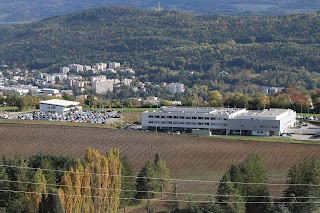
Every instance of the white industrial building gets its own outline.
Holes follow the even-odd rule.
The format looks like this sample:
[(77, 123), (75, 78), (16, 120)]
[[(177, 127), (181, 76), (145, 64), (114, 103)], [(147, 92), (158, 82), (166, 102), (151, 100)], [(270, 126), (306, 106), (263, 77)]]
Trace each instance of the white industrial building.
[(142, 112), (142, 128), (145, 129), (155, 130), (184, 131), (192, 131), (192, 129), (202, 129), (209, 130), (213, 133), (218, 133), (236, 135), (259, 135), (264, 136), (279, 135), (295, 125), (296, 112), (290, 109), (273, 109), (258, 111), (257, 110), (253, 111), (242, 108), (199, 108), (177, 107), (161, 107), (159, 111)]
[(41, 101), (39, 102), (40, 108), (40, 112), (47, 113), (54, 113), (63, 114), (72, 112), (79, 113), (77, 112), (82, 112), (82, 108), (79, 104), (81, 103), (79, 102), (69, 101), (65, 100), (55, 99), (50, 99), (52, 100)]

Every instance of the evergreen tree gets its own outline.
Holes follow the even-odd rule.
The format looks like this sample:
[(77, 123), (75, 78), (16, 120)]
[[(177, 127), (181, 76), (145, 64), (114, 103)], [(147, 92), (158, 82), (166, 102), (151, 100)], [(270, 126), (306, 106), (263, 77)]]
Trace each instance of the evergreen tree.
[[(312, 161), (307, 161), (303, 163), (298, 164), (291, 168), (288, 175), (288, 179), (289, 179), (288, 183), (291, 184), (285, 191), (286, 197), (291, 197), (289, 207), (290, 211), (294, 213), (301, 212), (308, 212), (319, 211), (319, 205), (315, 203), (320, 201), (314, 197), (320, 197), (320, 191), (319, 187), (315, 187), (314, 185), (320, 185), (320, 161)], [(308, 198), (300, 198), (298, 197), (310, 197)], [(307, 184), (305, 185), (298, 185), (300, 184)], [(295, 203), (296, 200), (299, 203)]]
[(47, 196), (43, 194), (42, 197), (42, 199), (39, 205), (39, 209), (38, 213), (65, 213), (61, 201), (60, 202), (59, 196), (54, 195), (52, 195), (57, 193), (57, 190), (55, 189), (50, 189), (48, 190), (48, 194)]
[[(270, 195), (269, 190), (267, 185), (263, 184), (247, 184), (242, 189), (242, 195), (247, 196), (262, 196), (260, 197), (249, 197), (245, 200), (247, 201), (246, 207), (247, 213), (261, 213), (266, 212), (269, 207), (269, 204), (264, 202), (270, 202)], [(252, 155), (247, 158), (240, 166), (241, 171), (243, 175), (243, 181), (246, 183), (267, 183), (267, 176), (262, 164), (262, 161), (260, 157), (256, 155)], [(251, 202), (258, 202), (256, 203), (249, 203)]]
[(140, 171), (136, 180), (136, 187), (138, 191), (142, 191), (143, 192), (138, 192), (136, 197), (140, 199), (144, 199), (151, 198), (158, 196), (162, 193), (158, 193), (148, 192), (149, 191), (161, 192), (163, 191), (170, 186), (169, 185), (168, 179), (170, 178), (168, 167), (167, 169), (165, 162), (161, 160), (159, 154), (156, 154), (155, 157), (154, 162), (147, 161), (144, 166)]
[[(120, 198), (135, 198), (136, 194), (136, 192), (132, 191), (122, 191), (125, 190), (134, 190), (136, 189), (135, 184), (135, 179), (127, 176), (133, 176), (133, 171), (128, 158), (126, 157), (122, 157), (121, 160), (121, 165), (122, 163), (121, 170), (122, 175), (121, 182), (121, 188), (122, 190), (120, 194)], [(134, 200), (120, 200), (120, 207), (125, 209), (123, 210), (125, 210), (126, 206), (132, 205), (136, 203), (138, 203)]]
[(149, 161), (147, 161), (140, 171), (136, 180), (136, 188), (138, 192), (137, 193), (136, 198), (141, 199), (146, 199), (151, 198), (155, 195), (151, 192), (147, 192), (156, 190), (157, 186), (155, 184), (157, 183), (153, 180), (149, 178), (154, 178), (156, 177), (152, 163)]
[(218, 187), (218, 195), (217, 200), (222, 209), (226, 212), (231, 213), (245, 213), (246, 211), (245, 203), (245, 199), (241, 197), (241, 192), (237, 189), (236, 189), (234, 185), (231, 181), (230, 175), (228, 172), (222, 177), (221, 182)]
[[(8, 176), (5, 167), (0, 167), (0, 180), (4, 180), (1, 182), (0, 183), (0, 190), (8, 190), (9, 188), (9, 183), (4, 181), (8, 180)], [(0, 195), (1, 206), (6, 206), (9, 200), (9, 193), (5, 192), (1, 192)], [(2, 159), (0, 159), (0, 163), (1, 165), (4, 164)]]

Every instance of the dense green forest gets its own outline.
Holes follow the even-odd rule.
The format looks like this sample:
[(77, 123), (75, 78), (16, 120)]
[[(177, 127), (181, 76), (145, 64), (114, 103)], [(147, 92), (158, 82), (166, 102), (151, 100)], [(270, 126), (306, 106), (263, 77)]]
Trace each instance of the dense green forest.
[[(213, 15), (196, 15), (173, 11), (164, 10), (160, 11), (118, 7), (104, 7), (72, 13), (68, 15), (51, 18), (29, 24), (9, 26), (1, 28), (0, 37), (0, 62), (15, 67), (24, 67), (57, 71), (57, 67), (71, 63), (91, 64), (100, 61), (118, 61), (135, 69), (138, 75), (147, 74), (144, 79), (155, 82), (165, 81), (170, 82), (182, 79), (182, 83), (189, 85), (198, 84), (209, 85), (210, 89), (215, 89), (225, 83), (232, 85), (239, 84), (245, 86), (250, 84), (272, 86), (284, 86), (289, 83), (303, 88), (314, 89), (320, 86), (319, 34), (320, 30), (320, 14), (314, 13), (267, 17), (252, 16), (244, 17)], [(218, 75), (222, 71), (226, 71), (229, 75)]]

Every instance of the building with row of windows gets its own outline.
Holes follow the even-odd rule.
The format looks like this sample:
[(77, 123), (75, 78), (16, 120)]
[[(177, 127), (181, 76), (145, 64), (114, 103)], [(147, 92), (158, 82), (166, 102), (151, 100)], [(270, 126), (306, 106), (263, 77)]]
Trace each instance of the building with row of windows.
[(295, 125), (296, 112), (290, 109), (272, 109), (259, 111), (255, 110), (248, 110), (244, 108), (199, 108), (177, 107), (161, 107), (159, 111), (147, 111), (142, 113), (142, 127), (143, 129), (163, 131), (163, 130), (174, 131), (192, 131), (192, 129), (204, 129), (209, 130), (213, 133), (229, 134), (234, 135), (255, 135), (264, 136), (279, 135)]
[(82, 107), (80, 106), (80, 102), (71, 101), (56, 99), (50, 99), (52, 100), (40, 101), (39, 104), (40, 112), (47, 113), (53, 113), (64, 114), (72, 112), (78, 113), (82, 112)]

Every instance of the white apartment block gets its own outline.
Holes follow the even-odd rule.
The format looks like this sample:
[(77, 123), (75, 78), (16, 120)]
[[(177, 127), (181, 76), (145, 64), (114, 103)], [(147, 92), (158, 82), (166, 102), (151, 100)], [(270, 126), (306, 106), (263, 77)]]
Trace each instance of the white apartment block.
[(83, 72), (84, 70), (84, 66), (79, 64), (69, 64), (68, 67), (69, 69), (77, 72)]
[(264, 136), (279, 135), (284, 132), (288, 131), (289, 128), (294, 126), (296, 117), (296, 112), (290, 109), (273, 109), (258, 111), (250, 111), (243, 108), (198, 108), (176, 107), (161, 107), (159, 111), (142, 112), (142, 128), (152, 130), (187, 131), (191, 132), (194, 129), (198, 129), (209, 130), (214, 133), (237, 135), (255, 135)]
[(98, 81), (106, 81), (107, 79), (105, 75), (101, 75), (97, 76), (91, 76), (90, 79), (91, 82)]
[(177, 83), (170, 83), (169, 86), (169, 92), (172, 94), (178, 93), (182, 93), (185, 92), (184, 85), (185, 84)]
[(54, 82), (57, 80), (55, 79), (62, 80), (66, 80), (67, 78), (67, 74), (59, 73), (55, 73), (51, 75), (50, 74), (46, 75), (45, 80), (47, 82)]
[(103, 63), (102, 62), (98, 63), (94, 65), (94, 69), (96, 69), (98, 71), (106, 71), (107, 67), (107, 63)]
[(108, 92), (109, 91), (113, 91), (114, 81), (115, 80), (100, 80), (98, 81), (93, 81), (92, 84), (92, 89), (98, 94), (104, 94)]
[(116, 62), (110, 62), (109, 64), (108, 62), (108, 67), (109, 69), (113, 69), (120, 68), (120, 63)]
[(65, 74), (69, 73), (70, 69), (69, 67), (60, 67), (60, 72), (64, 74)]
[(132, 81), (132, 79), (129, 79), (125, 78), (121, 80), (121, 83), (128, 86), (131, 85)]

